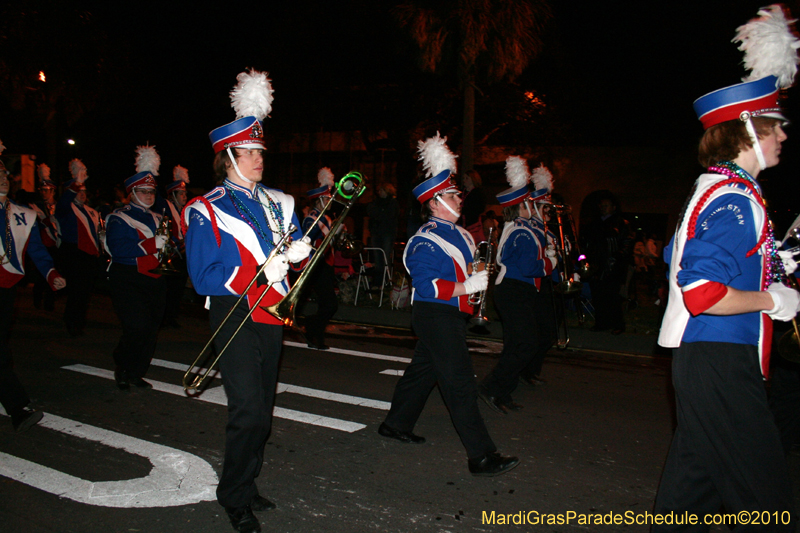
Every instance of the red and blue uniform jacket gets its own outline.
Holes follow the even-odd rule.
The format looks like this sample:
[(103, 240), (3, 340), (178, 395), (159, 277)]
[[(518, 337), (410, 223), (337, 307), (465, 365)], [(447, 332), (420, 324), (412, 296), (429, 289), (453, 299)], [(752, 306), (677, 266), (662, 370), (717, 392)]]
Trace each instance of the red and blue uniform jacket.
[(24, 207), (11, 201), (7, 201), (5, 205), (0, 205), (0, 257), (0, 287), (9, 288), (13, 286), (23, 278), (25, 273), (25, 264), (24, 257), (26, 253), (33, 261), (36, 267), (54, 290), (53, 282), (59, 275), (54, 267), (52, 258), (43, 244), (38, 230), (36, 212), (28, 207)]
[(500, 284), (506, 277), (534, 285), (539, 291), (542, 278), (549, 276), (553, 273), (552, 262), (545, 257), (545, 251), (547, 239), (543, 225), (537, 226), (532, 220), (521, 217), (517, 217), (514, 221), (505, 223), (498, 245), (497, 260), (500, 270), (495, 284)]
[(100, 221), (100, 214), (91, 207), (84, 205), (77, 205), (74, 201), (77, 194), (74, 190), (67, 188), (62, 195), (56, 205), (55, 216), (58, 223), (59, 241), (77, 245), (78, 249), (90, 255), (99, 256), (100, 251), (97, 231)]
[[(294, 212), (294, 199), (281, 191), (257, 185), (259, 200), (247, 189), (226, 180), (224, 186), (217, 187), (202, 197), (196, 198), (187, 204), (182, 215), (184, 226), (188, 272), (196, 291), (204, 296), (240, 296), (244, 291), (283, 234), (289, 231), (291, 224), (295, 227), (292, 238), (302, 238), (298, 220)], [(285, 278), (282, 282), (273, 284), (251, 317), (255, 322), (278, 325), (283, 323), (261, 308), (279, 302), (290, 289)], [(268, 287), (255, 282), (246, 295), (251, 308)], [(267, 214), (268, 205), (267, 194), (280, 211), (283, 224), (278, 228)], [(270, 240), (265, 240), (258, 229), (266, 233)], [(238, 205), (230, 195), (235, 194)], [(255, 217), (255, 221), (249, 219), (250, 214)]]
[(473, 314), (474, 308), (468, 302), (468, 295), (454, 297), (455, 284), (464, 282), (468, 276), (468, 269), (473, 260), (475, 249), (473, 238), (466, 230), (455, 224), (432, 216), (409, 240), (404, 251), (403, 262), (412, 279), (413, 291), (412, 302), (431, 302), (453, 306), (465, 313)]
[(159, 266), (158, 251), (155, 240), (155, 233), (161, 221), (161, 216), (148, 209), (132, 202), (112, 212), (106, 219), (106, 248), (111, 257), (111, 262), (131, 266), (136, 266), (138, 273), (152, 277), (157, 278), (161, 275), (149, 271)]

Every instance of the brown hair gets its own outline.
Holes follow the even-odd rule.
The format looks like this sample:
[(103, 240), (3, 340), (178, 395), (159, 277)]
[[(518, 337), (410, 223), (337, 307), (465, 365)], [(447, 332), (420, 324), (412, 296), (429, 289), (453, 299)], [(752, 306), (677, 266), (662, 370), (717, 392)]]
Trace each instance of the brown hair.
[(423, 223), (428, 223), (429, 219), (432, 214), (432, 210), (430, 204), (434, 198), (432, 198), (422, 203), (420, 213), (420, 218)]
[(511, 222), (515, 220), (519, 216), (520, 212), (520, 207), (522, 203), (511, 205), (503, 208), (503, 214), (505, 222)]
[[(741, 151), (751, 148), (753, 144), (746, 130), (745, 123), (737, 119), (720, 123), (706, 130), (699, 144), (698, 160), (703, 167), (709, 167), (721, 161), (734, 160)], [(775, 125), (782, 122), (778, 119), (763, 117), (755, 117), (751, 119), (759, 139), (768, 136)]]
[[(222, 150), (216, 154), (213, 164), (215, 175), (220, 181), (227, 177), (228, 163), (231, 161), (227, 150)], [(234, 158), (238, 159), (238, 154), (235, 149), (230, 151), (234, 154)]]

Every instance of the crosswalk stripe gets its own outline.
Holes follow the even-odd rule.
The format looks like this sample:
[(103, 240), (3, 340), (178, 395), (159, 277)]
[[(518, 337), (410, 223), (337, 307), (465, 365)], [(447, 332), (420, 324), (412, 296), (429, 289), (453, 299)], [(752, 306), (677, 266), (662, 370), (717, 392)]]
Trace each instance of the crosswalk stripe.
[[(275, 417), (352, 433), (364, 429), (367, 425), (348, 421), (274, 406), (273, 415)], [(112, 371), (80, 364), (61, 367), (65, 369), (106, 379), (113, 380), (114, 376)], [(200, 396), (191, 399), (226, 406), (227, 400), (223, 387), (216, 387), (207, 390)], [(186, 397), (183, 387), (153, 380), (148, 380), (153, 386), (154, 390), (182, 397)]]
[[(332, 347), (325, 352), (336, 353), (361, 357), (382, 360), (406, 363), (410, 363), (412, 359), (402, 357), (371, 353)], [(287, 346), (309, 349), (306, 343), (300, 343), (292, 341), (284, 341), (283, 344)]]

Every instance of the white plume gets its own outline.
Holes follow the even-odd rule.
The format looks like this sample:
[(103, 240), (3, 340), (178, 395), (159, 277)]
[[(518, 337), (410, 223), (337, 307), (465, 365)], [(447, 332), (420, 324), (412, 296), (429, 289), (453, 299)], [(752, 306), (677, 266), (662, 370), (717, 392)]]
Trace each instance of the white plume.
[(249, 116), (254, 116), (261, 121), (272, 111), (273, 91), (270, 81), (265, 73), (250, 68), (250, 72), (241, 72), (237, 77), (238, 83), (230, 93), (231, 100), (237, 119)]
[(176, 165), (173, 170), (174, 181), (182, 181), (188, 184), (189, 182), (188, 169), (179, 165)]
[(758, 10), (759, 17), (752, 19), (748, 23), (737, 28), (737, 34), (732, 42), (741, 42), (738, 49), (745, 52), (744, 59), (745, 68), (751, 72), (742, 81), (754, 81), (772, 75), (778, 77), (778, 86), (784, 88), (793, 85), (798, 63), (797, 50), (800, 44), (791, 26), (796, 20), (786, 20), (781, 5), (775, 4)]
[(318, 179), (320, 186), (327, 186), (332, 188), (334, 183), (334, 175), (330, 168), (326, 167), (322, 167), (318, 172)]
[(532, 180), (535, 190), (546, 189), (550, 193), (553, 189), (553, 177), (550, 171), (541, 163), (540, 166), (534, 169), (532, 173)]
[(86, 172), (86, 167), (80, 159), (72, 159), (69, 164), (69, 169), (72, 177), (82, 183), (86, 178), (85, 173), (83, 179), (78, 178), (81, 171)]
[(418, 151), (420, 155), (418, 159), (423, 162), (423, 168), (426, 172), (428, 177), (433, 177), (445, 170), (450, 170), (452, 174), (456, 172), (456, 156), (449, 149), (446, 144), (447, 137), (441, 138), (439, 132), (435, 136), (423, 141), (418, 141)]
[(49, 166), (43, 163), (37, 166), (37, 172), (41, 182), (41, 180), (49, 179), (50, 177), (50, 170)]
[(159, 176), (158, 171), (161, 162), (160, 157), (154, 146), (149, 145), (137, 146), (136, 152), (137, 154), (135, 161), (137, 173), (142, 172), (149, 172), (155, 176)]
[(527, 184), (530, 178), (530, 174), (527, 163), (524, 158), (517, 156), (509, 156), (506, 160), (506, 165), (505, 169), (507, 182), (513, 188), (518, 188)]
[(3, 144), (1, 140), (0, 143), (0, 156), (2, 153), (6, 148)]

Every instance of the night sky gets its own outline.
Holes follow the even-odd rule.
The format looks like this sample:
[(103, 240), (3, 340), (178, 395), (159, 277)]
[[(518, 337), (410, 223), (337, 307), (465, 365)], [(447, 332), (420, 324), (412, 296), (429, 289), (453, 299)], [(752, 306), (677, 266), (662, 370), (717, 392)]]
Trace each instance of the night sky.
[[(350, 115), (357, 115), (346, 95), (355, 88), (373, 93), (387, 86), (399, 87), (400, 95), (392, 105), (398, 116), (418, 111), (418, 95), (447, 86), (447, 80), (417, 70), (414, 47), (389, 15), (393, 1), (371, 0), (264, 2), (237, 4), (147, 0), (136, 2), (73, 2), (73, 7), (89, 10), (93, 26), (103, 32), (105, 67), (122, 89), (103, 95), (102, 103), (84, 114), (81, 119), (59, 133), (79, 141), (75, 147), (60, 146), (59, 160), (80, 156), (88, 166), (90, 179), (116, 182), (134, 174), (134, 146), (148, 142), (155, 144), (162, 157), (162, 181), (169, 181), (175, 163), (189, 168), (191, 177), (209, 176), (212, 154), (207, 135), (210, 130), (236, 118), (227, 97), (237, 74), (249, 66), (269, 73), (275, 89), (273, 111), (266, 124), (267, 132), (338, 130)], [(537, 91), (555, 112), (558, 121), (566, 125), (559, 144), (637, 146), (696, 144), (702, 131), (691, 108), (692, 100), (712, 90), (738, 82), (743, 73), (740, 53), (730, 41), (737, 27), (755, 15), (762, 1), (705, 2), (674, 0), (667, 2), (572, 2), (553, 0), (554, 17), (544, 36), (545, 47), (537, 61), (517, 80), (520, 88)], [(7, 101), (0, 100), (0, 136), (10, 153), (37, 153), (43, 158), (42, 133), (34, 128), (14, 128), (26, 116), (9, 110)], [(55, 49), (66, 35), (35, 36)], [(64, 180), (66, 169), (57, 168), (53, 175)], [(784, 152), (793, 151), (792, 130)], [(478, 121), (483, 105), (479, 97), (477, 104)], [(6, 46), (0, 54), (14, 53)], [(48, 2), (28, 2), (42, 7)]]

